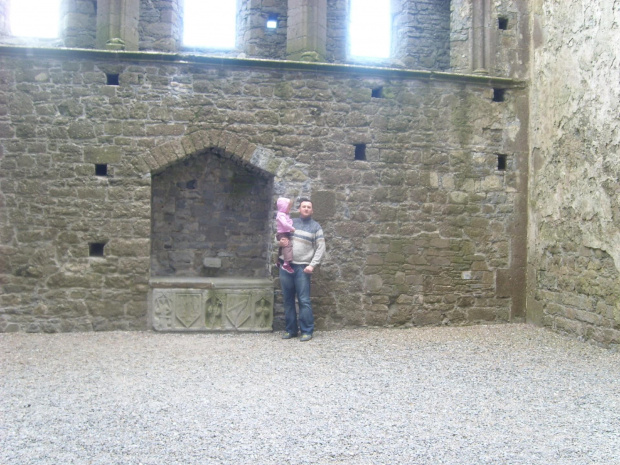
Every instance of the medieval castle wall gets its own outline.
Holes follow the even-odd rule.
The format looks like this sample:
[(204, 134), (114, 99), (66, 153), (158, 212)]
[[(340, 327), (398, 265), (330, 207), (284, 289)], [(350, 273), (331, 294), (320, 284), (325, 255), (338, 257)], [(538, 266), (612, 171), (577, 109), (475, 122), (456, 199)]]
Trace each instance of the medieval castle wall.
[(619, 157), (618, 104), (620, 97), (618, 50), (620, 43), (620, 9), (615, 2), (583, 2), (574, 0), (565, 2), (530, 1), (533, 21), (533, 61), (531, 95), (531, 157), (528, 246), (529, 252), (528, 291), (528, 314), (531, 321), (605, 344), (620, 344), (620, 234)]
[[(329, 257), (315, 279), (317, 317), (321, 326), (431, 324), (511, 320), (511, 290), (496, 284), (511, 272), (511, 232), (518, 217), (514, 200), (524, 189), (519, 176), (527, 153), (515, 151), (504, 128), (514, 124), (514, 114), (524, 90), (509, 91), (505, 103), (493, 102), (493, 91), (484, 85), (426, 81), (395, 76), (369, 77), (340, 74), (248, 68), (224, 69), (219, 65), (126, 62), (120, 65), (101, 56), (78, 59), (69, 53), (71, 60), (54, 57), (2, 57), (4, 84), (10, 91), (8, 122), (2, 125), (2, 190), (4, 198), (3, 249), (11, 271), (2, 297), (4, 329), (55, 330), (99, 328), (143, 328), (146, 311), (146, 292), (152, 247), (152, 186), (149, 167), (136, 162), (162, 144), (201, 130), (236, 136), (273, 153), (274, 196), (307, 194), (315, 198), (317, 214), (329, 239)], [(103, 256), (89, 256), (89, 244), (105, 244)], [(110, 70), (119, 73), (119, 86), (105, 84)], [(356, 146), (365, 144), (365, 159), (355, 159)], [(187, 188), (198, 175), (192, 169), (183, 180)], [(107, 176), (96, 176), (96, 165), (107, 165)], [(506, 156), (506, 169), (498, 170), (498, 154)], [(377, 87), (382, 87), (382, 98), (371, 97)], [(190, 156), (215, 157), (212, 153), (191, 153)], [(262, 272), (267, 275), (271, 260), (265, 260)]]
[[(30, 43), (7, 34), (7, 0), (0, 1), (0, 31), (4, 33), (0, 50), (0, 277), (2, 286), (0, 324), (1, 331), (54, 331), (147, 328), (147, 295), (150, 276), (273, 276), (272, 213), (277, 196), (311, 195), (328, 239), (328, 258), (312, 282), (319, 329), (366, 325), (393, 326), (519, 321), (526, 317), (526, 263), (528, 267), (528, 319), (605, 343), (616, 343), (618, 332), (613, 180), (614, 106), (610, 102), (594, 113), (597, 97), (582, 80), (608, 85), (605, 102), (614, 101), (612, 46), (618, 42), (610, 19), (616, 13), (610, 5), (582, 10), (589, 26), (570, 43), (559, 42), (569, 24), (559, 20), (571, 10), (544, 2), (444, 0), (392, 0), (396, 7), (393, 57), (375, 62), (357, 61), (348, 55), (347, 33), (348, 1), (325, 2), (325, 40), (316, 47), (292, 51), (289, 29), (301, 20), (289, 11), (291, 1), (243, 1), (237, 20), (237, 47), (230, 51), (184, 49), (182, 42), (182, 1), (126, 0), (128, 11), (138, 12), (126, 32), (125, 51), (104, 50), (101, 23), (105, 0), (64, 0), (61, 39)], [(266, 31), (263, 23), (271, 14), (278, 17), (278, 29)], [(574, 109), (580, 98), (592, 102), (592, 113)], [(593, 36), (599, 44), (593, 56), (586, 52)], [(572, 60), (559, 59), (569, 49), (579, 51)], [(218, 268), (205, 267), (205, 260), (217, 259)], [(530, 31), (534, 31), (533, 57), (530, 53)], [(297, 0), (300, 9), (315, 5)], [(569, 77), (575, 68), (582, 79)], [(530, 142), (534, 164), (529, 168)]]

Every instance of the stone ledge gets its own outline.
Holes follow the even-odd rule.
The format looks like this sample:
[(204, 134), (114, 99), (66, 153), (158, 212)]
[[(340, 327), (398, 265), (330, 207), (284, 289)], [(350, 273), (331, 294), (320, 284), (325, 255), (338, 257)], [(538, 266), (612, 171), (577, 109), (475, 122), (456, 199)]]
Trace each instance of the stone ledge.
[(32, 58), (36, 56), (46, 56), (59, 59), (72, 59), (79, 58), (95, 60), (114, 60), (115, 62), (130, 61), (163, 62), (173, 64), (201, 64), (245, 68), (270, 68), (282, 71), (287, 70), (332, 73), (356, 74), (389, 78), (468, 83), (492, 87), (513, 88), (524, 88), (528, 86), (525, 80), (494, 76), (432, 71), (347, 64), (247, 58), (237, 58), (200, 55), (189, 53), (173, 53), (138, 51), (124, 51), (72, 48), (31, 47), (25, 46), (0, 45), (0, 55), (13, 56)]
[(149, 284), (152, 289), (156, 288), (167, 289), (261, 289), (267, 287), (273, 288), (273, 281), (268, 278), (253, 278), (233, 277), (229, 278), (225, 277), (154, 277), (149, 280)]

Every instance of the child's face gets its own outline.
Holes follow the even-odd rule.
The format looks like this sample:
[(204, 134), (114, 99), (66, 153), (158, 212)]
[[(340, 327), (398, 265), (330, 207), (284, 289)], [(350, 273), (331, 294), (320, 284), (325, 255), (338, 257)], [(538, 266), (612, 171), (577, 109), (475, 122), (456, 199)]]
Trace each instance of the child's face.
[(289, 214), (293, 204), (294, 203), (292, 199), (289, 202), (288, 206), (286, 210), (286, 213)]

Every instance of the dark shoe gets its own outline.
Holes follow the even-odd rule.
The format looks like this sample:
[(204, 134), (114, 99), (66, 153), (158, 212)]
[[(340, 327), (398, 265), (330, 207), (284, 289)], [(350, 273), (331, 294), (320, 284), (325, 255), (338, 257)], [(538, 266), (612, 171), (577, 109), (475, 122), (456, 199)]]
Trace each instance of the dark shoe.
[(282, 339), (291, 339), (297, 337), (297, 334), (294, 334), (286, 332), (286, 333), (283, 334)]
[(289, 274), (293, 274), (294, 272), (294, 271), (290, 265), (291, 264), (286, 263), (282, 265), (282, 269), (289, 273)]
[(303, 334), (300, 339), (300, 342), (304, 342), (308, 341), (312, 339), (312, 335), (310, 334)]

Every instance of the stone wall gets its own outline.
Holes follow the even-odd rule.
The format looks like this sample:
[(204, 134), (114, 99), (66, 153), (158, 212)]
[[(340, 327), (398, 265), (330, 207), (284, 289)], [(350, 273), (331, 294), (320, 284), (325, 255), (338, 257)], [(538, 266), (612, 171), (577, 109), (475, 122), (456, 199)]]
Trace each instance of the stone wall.
[(348, 0), (331, 0), (327, 2), (327, 52), (326, 61), (341, 63), (346, 61), (348, 53), (347, 49), (348, 39)]
[(532, 321), (600, 343), (616, 345), (620, 343), (620, 220), (618, 179), (620, 174), (620, 135), (617, 128), (620, 94), (618, 51), (620, 35), (617, 25), (620, 20), (620, 9), (613, 1), (595, 2), (580, 0), (556, 2), (538, 0), (532, 2), (533, 64), (531, 95), (531, 151), (529, 235), (528, 318)]
[(393, 55), (409, 68), (420, 69), (447, 70), (450, 68), (450, 0), (394, 0), (392, 4), (393, 12)]
[[(521, 79), (527, 79), (529, 71), (529, 11), (528, 2), (524, 0), (486, 0), (475, 3), (478, 9), (477, 14), (481, 14), (480, 7), (485, 2), (485, 9), (483, 26), (485, 30), (483, 34), (486, 38), (484, 54), (486, 58), (485, 70), (489, 75), (506, 76)], [(477, 50), (478, 44), (474, 44), (473, 17), (475, 12), (470, 0), (451, 0), (450, 5), (451, 10), (450, 41), (450, 62), (452, 71), (460, 73), (471, 73), (474, 69), (474, 54)]]
[(140, 37), (139, 46), (140, 50), (151, 50), (167, 52), (175, 52), (181, 48), (182, 40), (182, 20), (183, 14), (182, 1), (178, 0), (140, 0), (140, 6), (139, 37)]
[(491, 75), (508, 76), (520, 79), (525, 79), (529, 78), (530, 62), (530, 27), (528, 2), (522, 1), (503, 0), (495, 2), (491, 14), (490, 28), (494, 31), (490, 38), (490, 46), (492, 58)]
[(152, 195), (151, 276), (268, 277), (272, 226), (271, 215), (273, 209), (271, 203), (273, 187), (270, 177), (252, 172), (215, 153), (211, 152), (187, 158), (181, 163), (174, 164), (152, 178)]
[(62, 36), (65, 47), (78, 48), (94, 48), (96, 40), (97, 12), (97, 4), (96, 0), (63, 0), (61, 3), (61, 11), (60, 15), (61, 19)]
[[(526, 92), (508, 80), (438, 77), (428, 73), (323, 67), (317, 64), (288, 66), (261, 61), (233, 60), (225, 67), (221, 59), (160, 63), (138, 53), (122, 55), (105, 52), (39, 51), (4, 48), (0, 56), (0, 193), (2, 197), (0, 240), (1, 330), (52, 331), (99, 329), (145, 329), (151, 241), (153, 174), (211, 148), (259, 167), (273, 177), (272, 207), (278, 195), (311, 195), (327, 238), (328, 257), (314, 278), (313, 292), (318, 329), (365, 325), (461, 324), (517, 320), (523, 310), (514, 283), (520, 275), (518, 256), (523, 255), (518, 225), (526, 222), (520, 206), (526, 190), (527, 151), (521, 142), (526, 132)], [(508, 88), (504, 102), (493, 102), (493, 86)], [(108, 85), (109, 74), (118, 74), (119, 85)], [(97, 165), (106, 165), (107, 175), (97, 175)], [(506, 162), (498, 170), (498, 157)]]
[[(288, 16), (287, 7), (287, 2), (264, 0), (254, 0), (252, 1), (239, 2), (240, 9), (237, 21), (238, 26), (237, 37), (238, 46), (247, 56), (277, 59), (286, 59), (287, 21)], [(267, 21), (271, 17), (277, 18), (277, 28), (273, 29), (266, 28)]]
[[(430, 70), (469, 72), (468, 57), (459, 55), (470, 46), (467, 36), (470, 18), (467, 14), (460, 14), (467, 10), (458, 0), (452, 9), (461, 8), (459, 15), (453, 12), (451, 22), (451, 2), (447, 0), (391, 0), (392, 9), (396, 13), (392, 31), (393, 49), (392, 57), (381, 61), (382, 65)], [(235, 50), (191, 49), (191, 53), (235, 57), (243, 54), (248, 57), (271, 59), (285, 59), (287, 55), (288, 0), (238, 0), (237, 43)], [(97, 29), (107, 30), (106, 15), (96, 13), (117, 5), (109, 0), (100, 0), (98, 9), (96, 0), (62, 0), (60, 13), (62, 28), (59, 39), (44, 41), (12, 38), (5, 36), (0, 39), (1, 43), (41, 46), (97, 49), (96, 41)], [(181, 0), (139, 0), (138, 49), (144, 51), (177, 52), (188, 49), (182, 43), (183, 6)], [(348, 0), (330, 0), (327, 4), (326, 61), (333, 63), (354, 63), (371, 64), (368, 59), (348, 57)], [(274, 30), (266, 29), (266, 21), (271, 14), (278, 17), (278, 28)], [(2, 12), (7, 8), (9, 0), (0, 0), (0, 36), (2, 36)], [(511, 54), (522, 42), (509, 41), (505, 54)], [(518, 2), (505, 0), (506, 8), (512, 12)], [(127, 32), (126, 42), (133, 44), (135, 37)], [(455, 28), (462, 28), (460, 36), (454, 32)], [(504, 75), (506, 64), (498, 75)], [(451, 51), (455, 47), (459, 48), (460, 53)], [(512, 37), (510, 32), (503, 35)]]

